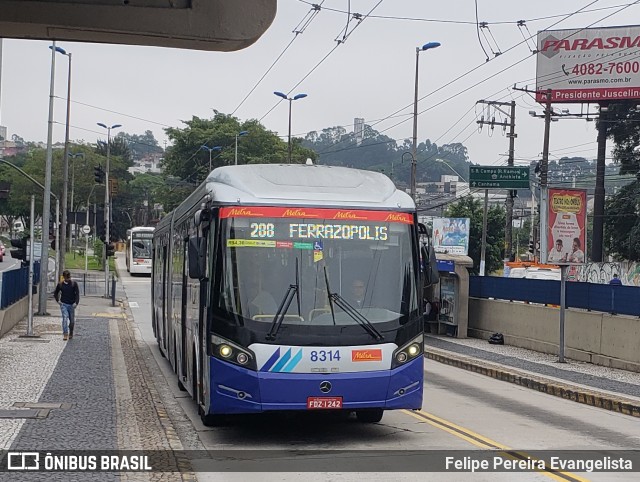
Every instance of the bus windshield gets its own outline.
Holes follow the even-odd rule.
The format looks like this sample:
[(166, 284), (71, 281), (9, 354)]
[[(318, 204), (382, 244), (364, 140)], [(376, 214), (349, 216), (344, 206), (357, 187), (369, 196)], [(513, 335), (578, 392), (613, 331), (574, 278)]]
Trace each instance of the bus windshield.
[(153, 232), (132, 232), (131, 237), (131, 252), (132, 258), (137, 259), (151, 259), (152, 255), (152, 244)]
[(353, 309), (372, 324), (392, 323), (394, 328), (412, 319), (417, 312), (416, 281), (412, 241), (413, 217), (408, 213), (357, 210), (269, 208), (221, 208), (223, 268), (218, 308), (247, 320), (271, 324), (276, 314), (284, 314), (282, 325), (294, 330), (296, 325), (305, 330), (311, 327), (357, 325)]

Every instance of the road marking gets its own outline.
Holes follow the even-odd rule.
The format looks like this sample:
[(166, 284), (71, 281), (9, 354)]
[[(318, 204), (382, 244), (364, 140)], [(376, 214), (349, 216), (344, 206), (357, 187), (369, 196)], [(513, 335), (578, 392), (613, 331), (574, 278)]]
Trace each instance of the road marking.
[[(505, 457), (515, 460), (526, 460), (529, 458), (533, 460), (538, 460), (534, 457), (529, 456), (526, 452), (513, 450), (506, 446), (481, 435), (468, 429), (424, 411), (420, 410), (416, 411), (402, 410), (403, 412), (466, 441), (482, 449), (499, 450), (503, 453)], [(572, 473), (547, 469), (549, 470), (536, 470), (541, 474), (558, 481), (587, 482), (590, 480)]]
[(139, 308), (139, 304), (136, 302), (129, 302), (129, 307), (134, 308)]

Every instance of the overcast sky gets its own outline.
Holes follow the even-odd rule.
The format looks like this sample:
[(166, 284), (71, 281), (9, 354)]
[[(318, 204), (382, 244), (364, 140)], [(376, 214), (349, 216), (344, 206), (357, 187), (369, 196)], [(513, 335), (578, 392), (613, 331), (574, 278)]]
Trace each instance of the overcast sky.
[[(122, 130), (136, 135), (151, 129), (161, 144), (166, 140), (163, 127), (178, 126), (192, 116), (211, 117), (214, 109), (244, 119), (255, 118), (282, 136), (287, 135), (288, 107), (272, 91), (307, 93), (309, 97), (293, 102), (293, 133), (298, 135), (332, 126), (343, 126), (351, 132), (355, 116), (364, 118), (366, 123), (398, 141), (411, 137), (416, 47), (436, 40), (442, 47), (420, 53), (418, 139), (444, 144), (461, 141), (468, 149), (471, 162), (496, 165), (505, 163), (508, 141), (498, 127), (490, 138), (486, 127), (479, 133), (475, 121), (483, 113), (476, 100), (516, 101), (516, 160), (538, 159), (542, 150), (543, 120), (530, 117), (529, 110), (542, 110), (528, 94), (511, 90), (512, 85), (535, 87), (535, 58), (530, 54), (536, 38), (526, 43), (523, 38), (541, 30), (634, 24), (640, 16), (640, 3), (615, 13), (632, 0), (541, 0), (534, 2), (496, 0), (477, 0), (479, 22), (488, 22), (488, 28), (476, 30), (475, 0), (440, 2), (418, 0), (312, 0), (323, 8), (297, 36), (292, 32), (305, 24), (312, 6), (305, 0), (278, 0), (278, 14), (270, 28), (254, 45), (237, 52), (207, 52), (160, 48), (59, 42), (60, 46), (73, 54), (71, 139), (92, 142), (105, 137), (96, 123), (123, 124)], [(51, 57), (47, 42), (5, 39), (3, 53), (0, 124), (27, 140), (46, 141)], [(581, 120), (564, 120), (551, 124), (551, 159), (567, 156), (596, 157), (595, 125)], [(55, 80), (54, 141), (64, 141), (67, 57), (57, 56)], [(352, 13), (372, 14), (359, 24), (351, 18), (348, 38), (336, 48), (336, 39), (343, 37), (349, 4)], [(265, 78), (258, 82), (294, 38), (293, 42)], [(526, 20), (525, 27), (517, 28), (518, 20)], [(570, 110), (578, 112), (580, 105), (569, 105)], [(254, 86), (254, 92), (240, 105)]]

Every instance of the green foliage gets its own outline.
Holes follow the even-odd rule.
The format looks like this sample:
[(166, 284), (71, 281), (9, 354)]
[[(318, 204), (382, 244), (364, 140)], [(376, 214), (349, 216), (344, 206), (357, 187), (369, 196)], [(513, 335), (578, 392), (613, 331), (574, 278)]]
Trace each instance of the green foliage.
[[(211, 159), (211, 169), (235, 163), (235, 150), (236, 134), (245, 130), (249, 134), (238, 138), (238, 164), (267, 163), (287, 162), (288, 156), (287, 142), (281, 139), (271, 131), (267, 131), (257, 120), (250, 120), (242, 123), (235, 117), (215, 111), (213, 119), (203, 119), (195, 116), (190, 120), (184, 121), (185, 129), (169, 128), (165, 130), (173, 145), (167, 149), (164, 159), (164, 174), (193, 185), (201, 183), (209, 173), (209, 164)], [(303, 147), (299, 139), (292, 139), (292, 163), (303, 163), (308, 158), (316, 159), (315, 153)], [(210, 147), (221, 146), (222, 150), (209, 152), (203, 145)]]
[[(320, 164), (345, 166), (384, 172), (395, 181), (408, 185), (410, 181), (412, 142), (407, 138), (400, 144), (366, 124), (360, 145), (354, 135), (341, 126), (323, 129), (320, 133), (315, 131), (308, 133), (304, 140), (303, 145), (318, 152)], [(466, 147), (459, 143), (438, 146), (427, 139), (417, 145), (417, 182), (439, 181), (441, 175), (454, 175), (458, 173), (467, 181), (469, 163)]]
[(163, 152), (163, 148), (159, 147), (158, 142), (155, 138), (152, 131), (148, 130), (142, 135), (131, 134), (124, 132), (120, 132), (116, 135), (116, 139), (121, 138), (125, 141), (131, 154), (132, 160), (139, 160), (150, 154), (159, 154)]
[(636, 181), (624, 187), (615, 195), (607, 199), (605, 206), (606, 215), (604, 220), (605, 232), (605, 246), (611, 255), (621, 259), (627, 259), (633, 261), (640, 261), (640, 181)]
[[(468, 195), (447, 209), (446, 216), (451, 217), (470, 218), (469, 256), (473, 259), (474, 263), (473, 271), (478, 274), (480, 263), (483, 216), (483, 202)], [(485, 271), (489, 274), (503, 267), (504, 243), (506, 217), (505, 210), (500, 206), (491, 206), (488, 211), (485, 260)]]

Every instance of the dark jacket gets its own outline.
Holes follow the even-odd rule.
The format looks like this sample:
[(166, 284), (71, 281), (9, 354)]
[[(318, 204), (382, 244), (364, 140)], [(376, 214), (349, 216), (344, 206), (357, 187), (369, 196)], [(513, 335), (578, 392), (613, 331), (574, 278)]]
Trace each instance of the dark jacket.
[(620, 279), (616, 277), (617, 278), (612, 278), (609, 283), (611, 285), (622, 285), (622, 283)]
[(56, 301), (60, 301), (65, 304), (79, 304), (79, 291), (78, 284), (72, 280), (68, 283), (64, 282), (59, 282), (55, 289), (54, 294)]

